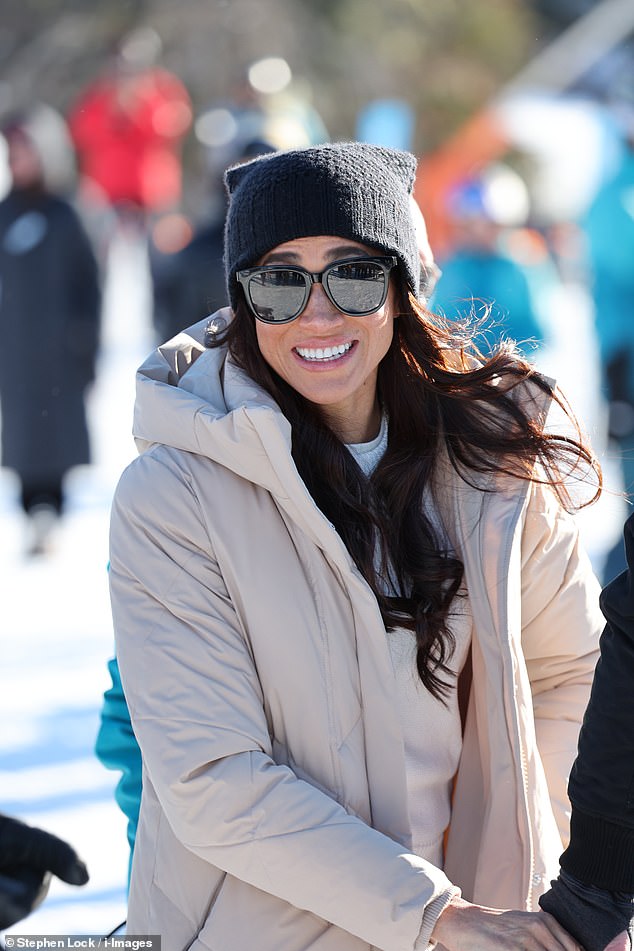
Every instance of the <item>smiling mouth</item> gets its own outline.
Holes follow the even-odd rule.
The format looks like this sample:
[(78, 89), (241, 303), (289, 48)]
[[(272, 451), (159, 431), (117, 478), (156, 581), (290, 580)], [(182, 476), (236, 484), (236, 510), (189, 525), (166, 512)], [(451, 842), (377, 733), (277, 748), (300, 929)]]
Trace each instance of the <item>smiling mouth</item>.
[(321, 362), (337, 360), (346, 354), (352, 347), (354, 343), (348, 343), (337, 346), (321, 348), (312, 348), (296, 347), (295, 352), (304, 360), (312, 362)]

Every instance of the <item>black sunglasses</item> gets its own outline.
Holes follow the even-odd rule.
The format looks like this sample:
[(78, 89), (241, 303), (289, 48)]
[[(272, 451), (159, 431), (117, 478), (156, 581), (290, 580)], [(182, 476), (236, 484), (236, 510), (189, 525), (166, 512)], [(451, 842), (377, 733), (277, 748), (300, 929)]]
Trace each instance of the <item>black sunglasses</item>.
[(313, 283), (321, 283), (328, 298), (337, 309), (348, 316), (366, 316), (380, 309), (387, 298), (390, 271), (398, 264), (396, 256), (347, 259), (334, 262), (321, 272), (313, 273), (298, 266), (286, 265), (275, 265), (256, 267), (236, 272), (237, 280), (242, 285), (249, 308), (256, 318), (266, 323), (286, 323), (298, 318), (307, 306)]

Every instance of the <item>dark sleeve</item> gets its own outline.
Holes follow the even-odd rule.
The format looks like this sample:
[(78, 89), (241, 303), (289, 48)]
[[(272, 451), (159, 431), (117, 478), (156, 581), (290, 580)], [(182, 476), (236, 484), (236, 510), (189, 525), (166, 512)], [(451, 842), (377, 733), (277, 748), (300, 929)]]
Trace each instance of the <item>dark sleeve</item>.
[(168, 255), (155, 254), (151, 257), (152, 267), (154, 314), (154, 325), (161, 340), (166, 340), (228, 303), (225, 284), (223, 260), (223, 230), (220, 224), (214, 223), (199, 232), (186, 247), (176, 254)]
[(97, 260), (90, 240), (76, 212), (70, 206), (67, 231), (68, 249), (68, 258), (71, 269), (70, 303), (67, 342), (70, 357), (73, 361), (79, 378), (86, 384), (91, 383), (95, 375), (95, 364), (99, 346), (101, 311), (101, 288)]
[(67, 842), (40, 828), (30, 826), (16, 818), (0, 813), (0, 929), (4, 930), (31, 913), (46, 896), (52, 873), (62, 880), (72, 885), (84, 885), (89, 878), (86, 866), (72, 847)]
[(578, 752), (569, 780), (569, 795), (572, 805), (570, 845), (561, 857), (561, 868), (581, 881), (612, 891), (634, 893), (634, 541), (634, 514), (626, 522), (624, 533), (628, 569), (604, 588), (600, 602), (607, 623), (601, 638), (601, 655), (595, 672), (591, 695), (580, 734)]

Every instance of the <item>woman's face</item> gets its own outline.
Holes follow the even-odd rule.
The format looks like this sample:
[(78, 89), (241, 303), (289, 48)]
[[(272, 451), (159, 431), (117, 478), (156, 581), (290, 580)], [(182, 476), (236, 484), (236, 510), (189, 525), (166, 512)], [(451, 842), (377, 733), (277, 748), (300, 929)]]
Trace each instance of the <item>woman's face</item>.
[[(340, 312), (330, 301), (319, 283), (313, 284), (306, 308), (296, 320), (280, 325), (265, 324), (256, 319), (256, 331), (259, 348), (266, 362), (294, 389), (309, 401), (319, 406), (328, 423), (342, 440), (349, 443), (366, 441), (377, 435), (380, 422), (380, 409), (377, 396), (377, 377), (379, 364), (389, 349), (393, 335), (395, 296), (392, 281), (385, 304), (368, 316), (351, 317)], [(332, 236), (320, 236), (295, 239), (276, 246), (257, 263), (262, 265), (283, 264), (297, 265), (311, 272), (319, 272), (335, 261), (353, 257), (376, 256), (376, 250), (351, 240)], [(329, 348), (335, 352), (323, 354)]]
[(8, 150), (7, 155), (13, 186), (18, 189), (27, 188), (40, 183), (43, 176), (41, 163), (36, 150), (31, 144), (27, 136), (17, 132), (7, 137)]

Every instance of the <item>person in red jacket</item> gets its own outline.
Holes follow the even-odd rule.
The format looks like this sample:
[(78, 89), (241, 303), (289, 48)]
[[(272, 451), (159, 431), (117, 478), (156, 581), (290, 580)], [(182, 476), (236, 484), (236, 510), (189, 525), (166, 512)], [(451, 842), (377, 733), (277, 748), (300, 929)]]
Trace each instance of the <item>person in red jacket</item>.
[(156, 64), (161, 45), (159, 37), (153, 30), (133, 32), (121, 45), (118, 53), (107, 72), (91, 83), (69, 111), (68, 122), (77, 153), (85, 199), (109, 204), (119, 215), (133, 214), (144, 221), (148, 215), (163, 212), (178, 205), (182, 188), (181, 143), (193, 120), (189, 93), (179, 78)]

